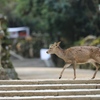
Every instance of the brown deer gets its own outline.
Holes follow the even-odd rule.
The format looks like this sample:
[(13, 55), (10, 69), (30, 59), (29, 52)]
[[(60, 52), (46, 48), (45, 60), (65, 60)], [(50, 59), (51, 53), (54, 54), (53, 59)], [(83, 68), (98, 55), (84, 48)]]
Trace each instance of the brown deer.
[(94, 79), (97, 73), (100, 63), (100, 48), (93, 46), (79, 46), (71, 47), (67, 49), (63, 50), (59, 45), (60, 45), (60, 42), (56, 43), (55, 41), (55, 43), (50, 45), (49, 50), (46, 52), (49, 54), (55, 54), (59, 57), (64, 60), (66, 64), (65, 65), (62, 71), (61, 72), (59, 79), (61, 78), (63, 73), (65, 69), (66, 68), (72, 65), (73, 65), (74, 73), (74, 80), (76, 77), (76, 64), (82, 64), (89, 63), (93, 64), (96, 68), (96, 70), (92, 78), (93, 79)]

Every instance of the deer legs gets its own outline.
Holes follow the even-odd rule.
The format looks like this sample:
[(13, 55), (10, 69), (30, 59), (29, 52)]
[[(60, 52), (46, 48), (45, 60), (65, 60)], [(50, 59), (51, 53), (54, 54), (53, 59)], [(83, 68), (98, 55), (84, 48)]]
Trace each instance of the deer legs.
[(61, 79), (63, 73), (65, 69), (71, 65), (72, 64), (65, 64), (65, 65), (62, 71), (61, 72), (59, 79)]
[[(63, 73), (65, 69), (71, 65), (73, 65), (74, 75), (74, 79), (76, 79), (76, 62), (71, 63), (73, 64), (65, 64), (65, 65), (62, 71), (61, 71), (59, 79), (61, 79)], [(91, 63), (96, 67), (95, 73), (93, 75), (92, 79), (94, 79), (98, 71), (100, 63), (99, 63), (93, 62), (95, 63)]]
[(93, 64), (96, 68), (95, 72), (92, 78), (93, 79), (94, 79), (98, 71), (98, 67), (99, 69), (98, 65), (100, 64), (96, 63), (93, 63)]
[[(65, 65), (62, 71), (61, 72), (59, 79), (61, 79), (63, 73), (66, 68), (70, 67), (71, 64), (65, 64)], [(74, 76), (74, 79), (76, 79), (76, 63), (73, 63)]]
[(76, 62), (74, 62), (73, 65), (74, 74), (74, 78), (72, 79), (76, 79)]

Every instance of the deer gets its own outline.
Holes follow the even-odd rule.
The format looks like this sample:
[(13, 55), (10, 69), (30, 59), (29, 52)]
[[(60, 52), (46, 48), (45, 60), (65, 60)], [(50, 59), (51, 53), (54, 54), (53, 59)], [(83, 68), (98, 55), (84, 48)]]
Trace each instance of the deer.
[(92, 79), (94, 79), (98, 71), (100, 63), (100, 48), (95, 46), (76, 46), (70, 47), (67, 49), (65, 49), (65, 50), (60, 47), (60, 43), (62, 42), (55, 42), (55, 43), (50, 45), (48, 51), (45, 52), (48, 54), (54, 54), (58, 56), (60, 58), (64, 60), (65, 64), (62, 71), (61, 71), (59, 79), (63, 78), (62, 77), (62, 75), (64, 71), (67, 67), (73, 66), (74, 74), (74, 78), (72, 79), (76, 79), (76, 65), (79, 64), (77, 65), (83, 64), (90, 63), (94, 66), (96, 67), (95, 73), (93, 75)]

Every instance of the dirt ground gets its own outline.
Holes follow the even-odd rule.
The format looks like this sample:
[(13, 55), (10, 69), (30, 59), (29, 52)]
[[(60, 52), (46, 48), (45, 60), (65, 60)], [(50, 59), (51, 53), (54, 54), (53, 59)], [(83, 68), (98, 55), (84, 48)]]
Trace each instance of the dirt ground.
[[(19, 78), (24, 79), (58, 79), (61, 71), (62, 71), (62, 68), (52, 67), (46, 67), (46, 66), (45, 62), (39, 59), (27, 59), (21, 60), (15, 59), (11, 59), (16, 71), (17, 71), (17, 72), (19, 76)], [(88, 70), (82, 69), (77, 69), (79, 68), (76, 69), (77, 75), (77, 79), (91, 79), (91, 78), (93, 75), (94, 74), (94, 70), (90, 70), (89, 68)], [(62, 75), (62, 79), (73, 79), (73, 69), (71, 68), (67, 68), (64, 72), (63, 77)], [(100, 71), (98, 71), (96, 78), (96, 79), (100, 78)]]

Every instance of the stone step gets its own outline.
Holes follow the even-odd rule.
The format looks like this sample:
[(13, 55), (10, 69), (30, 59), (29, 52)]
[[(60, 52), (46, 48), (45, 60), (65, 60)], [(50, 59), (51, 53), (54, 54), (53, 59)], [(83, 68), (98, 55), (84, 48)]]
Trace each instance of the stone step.
[(0, 80), (0, 100), (100, 100), (100, 79), (88, 80), (70, 80), (60, 79), (62, 80), (54, 79), (45, 80), (47, 79), (43, 80)]
[(34, 96), (26, 97), (28, 96), (24, 97), (16, 97), (18, 96), (14, 97), (0, 97), (0, 100), (100, 100), (100, 95), (80, 95), (82, 96), (78, 95), (76, 96), (72, 95), (74, 96)]
[(39, 84), (95, 84), (93, 83), (99, 84), (100, 83), (100, 79), (89, 80), (91, 79), (87, 80), (83, 79), (84, 80), (73, 80), (59, 79), (61, 80), (57, 79), (46, 79), (42, 80), (8, 80), (10, 81), (6, 80), (0, 80), (0, 85), (22, 85), (20, 84), (25, 85), (29, 84), (27, 85)]
[(40, 85), (0, 85), (0, 90), (42, 90), (53, 89), (57, 89), (55, 90), (60, 89), (100, 89), (100, 84), (44, 84)]
[(88, 95), (86, 94), (91, 95), (99, 95), (100, 93), (100, 89), (73, 89), (69, 90), (34, 90), (36, 91), (32, 90), (28, 90), (14, 91), (0, 91), (0, 97), (7, 97), (22, 96), (62, 96), (77, 95)]

